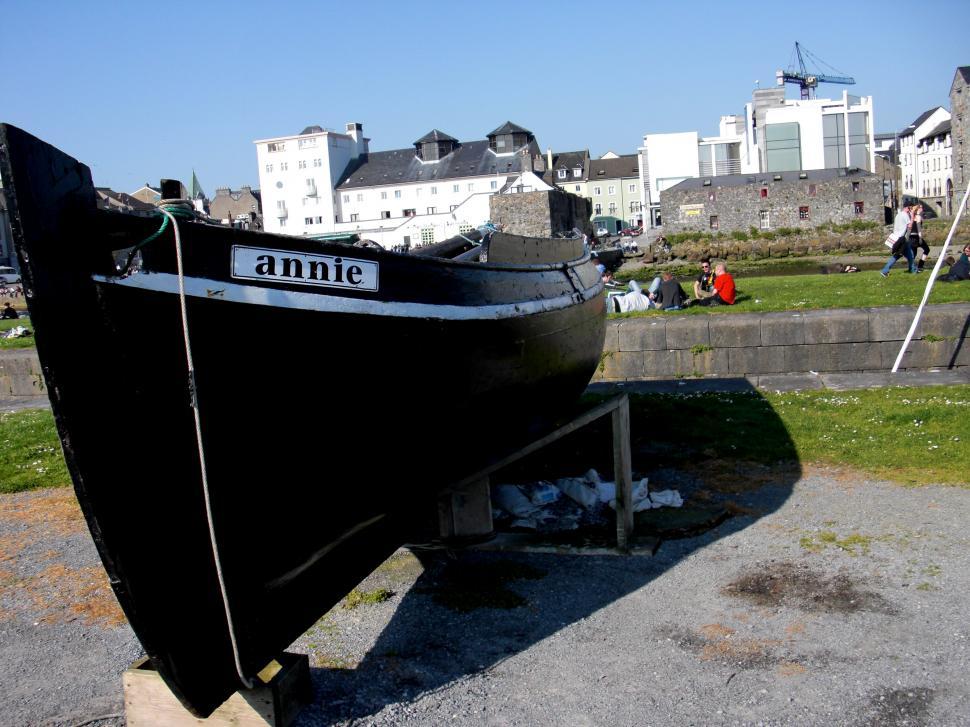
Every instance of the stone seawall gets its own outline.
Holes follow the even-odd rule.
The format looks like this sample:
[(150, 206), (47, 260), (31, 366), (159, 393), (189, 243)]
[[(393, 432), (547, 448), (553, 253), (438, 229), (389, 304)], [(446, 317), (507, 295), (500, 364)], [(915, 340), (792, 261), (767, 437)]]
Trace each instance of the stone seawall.
[[(862, 309), (833, 309), (798, 312), (653, 316), (608, 320), (603, 356), (593, 381), (619, 381), (701, 376), (737, 376), (810, 372), (877, 372), (890, 370), (914, 316), (915, 307), (900, 306)], [(970, 367), (970, 303), (927, 306), (915, 335), (900, 366), (909, 370)], [(0, 350), (0, 398), (36, 396), (47, 393), (35, 349)]]
[[(892, 367), (916, 311), (912, 306), (857, 309), (832, 309), (798, 312), (661, 316), (608, 320), (603, 359), (593, 381), (612, 381), (699, 376), (735, 376), (803, 372), (858, 372), (885, 371)], [(970, 303), (927, 306), (900, 368), (910, 369), (953, 368), (970, 366), (970, 347), (966, 340), (970, 323)]]

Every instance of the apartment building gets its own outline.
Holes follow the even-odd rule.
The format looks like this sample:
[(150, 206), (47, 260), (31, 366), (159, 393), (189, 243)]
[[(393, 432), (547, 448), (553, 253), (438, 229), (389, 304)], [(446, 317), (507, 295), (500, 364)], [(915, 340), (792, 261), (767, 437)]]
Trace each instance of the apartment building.
[(589, 161), (589, 179), (587, 184), (588, 196), (592, 205), (592, 220), (594, 227), (607, 229), (612, 235), (627, 227), (634, 227), (642, 224), (639, 159), (637, 154), (621, 155), (612, 154), (600, 159)]
[(868, 171), (875, 170), (875, 152), (872, 98), (855, 96), (843, 92), (841, 99), (786, 99), (784, 87), (755, 90), (742, 115), (721, 116), (717, 137), (701, 137), (695, 132), (645, 135), (643, 144), (639, 149), (642, 204), (651, 225), (662, 224), (660, 197), (663, 191), (687, 179), (732, 174), (750, 174), (823, 169), (852, 168)]
[[(933, 166), (938, 163), (943, 151), (935, 148), (936, 133), (944, 122), (950, 122), (950, 113), (940, 105), (922, 113), (910, 124), (898, 133), (899, 143), (899, 165), (901, 169), (901, 193), (907, 199), (918, 199), (926, 189), (932, 189), (932, 182), (936, 180), (932, 173), (941, 170), (934, 170)], [(926, 139), (930, 136), (934, 137), (931, 142)], [(945, 163), (952, 164), (952, 159)]]

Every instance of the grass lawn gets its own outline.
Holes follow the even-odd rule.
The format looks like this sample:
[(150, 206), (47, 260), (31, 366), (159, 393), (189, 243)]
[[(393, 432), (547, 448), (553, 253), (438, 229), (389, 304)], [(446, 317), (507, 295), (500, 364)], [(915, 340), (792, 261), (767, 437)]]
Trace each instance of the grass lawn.
[[(876, 271), (845, 274), (749, 277), (734, 276), (738, 293), (736, 305), (711, 308), (690, 308), (683, 311), (663, 312), (654, 310), (636, 313), (610, 314), (610, 318), (657, 315), (701, 315), (709, 313), (759, 312), (839, 308), (850, 308), (895, 305), (918, 305), (924, 292), (928, 273), (913, 275), (905, 273), (906, 265), (904, 258), (888, 279), (884, 278)], [(970, 302), (970, 280), (952, 283), (937, 283), (933, 288), (928, 303)], [(639, 281), (645, 289), (650, 281)], [(688, 285), (684, 285), (685, 292), (692, 295)]]
[[(30, 348), (35, 346), (35, 342), (32, 335), (27, 337), (8, 339), (4, 338), (0, 338), (0, 349)], [(22, 318), (18, 320), (0, 320), (0, 332), (4, 332), (14, 327), (21, 325), (26, 327), (32, 330), (30, 318)]]
[[(647, 394), (631, 396), (631, 427), (635, 468), (693, 466), (714, 467), (729, 461), (754, 462), (772, 467), (816, 463), (846, 466), (912, 487), (933, 482), (970, 487), (970, 386), (891, 388), (842, 392)], [(50, 411), (0, 413), (0, 493), (70, 484)], [(565, 472), (594, 465), (603, 472), (611, 469), (608, 417), (577, 438), (566, 438), (541, 455)], [(677, 424), (668, 430), (657, 423), (672, 421)]]
[(23, 412), (0, 412), (0, 484), (0, 494), (40, 488), (65, 486), (71, 482), (63, 457), (52, 414), (49, 410), (34, 410)]

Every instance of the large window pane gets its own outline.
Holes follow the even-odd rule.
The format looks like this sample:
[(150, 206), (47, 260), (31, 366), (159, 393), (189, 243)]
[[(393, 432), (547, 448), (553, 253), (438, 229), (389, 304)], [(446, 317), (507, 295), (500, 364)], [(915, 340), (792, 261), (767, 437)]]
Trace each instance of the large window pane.
[(854, 112), (849, 114), (849, 165), (870, 171), (870, 154), (868, 128), (868, 112)]
[(823, 130), (824, 160), (825, 168), (838, 168), (847, 166), (845, 147), (845, 124), (843, 115), (839, 114), (823, 115)]
[(801, 169), (800, 140), (800, 129), (798, 123), (771, 124), (766, 125), (764, 135), (765, 140), (767, 171), (788, 171)]

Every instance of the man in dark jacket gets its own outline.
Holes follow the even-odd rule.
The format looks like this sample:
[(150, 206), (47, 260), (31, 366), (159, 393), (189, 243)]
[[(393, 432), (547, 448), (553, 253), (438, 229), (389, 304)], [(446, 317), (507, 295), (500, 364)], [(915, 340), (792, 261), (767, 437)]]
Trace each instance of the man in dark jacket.
[(669, 271), (662, 272), (662, 279), (654, 301), (658, 308), (665, 310), (678, 310), (686, 305), (688, 298), (682, 287), (673, 277)]

